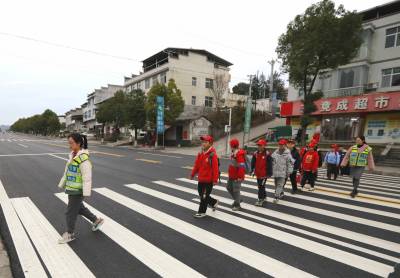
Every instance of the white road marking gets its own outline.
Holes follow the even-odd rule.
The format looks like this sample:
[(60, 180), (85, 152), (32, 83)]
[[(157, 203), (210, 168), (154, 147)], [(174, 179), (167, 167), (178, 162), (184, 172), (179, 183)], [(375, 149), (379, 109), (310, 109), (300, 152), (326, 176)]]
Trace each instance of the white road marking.
[(30, 199), (25, 197), (26, 198), (19, 198), (11, 199), (13, 205), (19, 217), (43, 261), (47, 269), (52, 277), (95, 277), (94, 275), (81, 260), (68, 244), (58, 244), (58, 239), (61, 237), (52, 225), (48, 221), (40, 211), (33, 203)]
[[(285, 213), (258, 207), (244, 203), (240, 205), (245, 209), (253, 212), (280, 219), (310, 228), (356, 241), (374, 246), (378, 246), (384, 249), (400, 253), (400, 244), (352, 231), (326, 224)], [(198, 195), (197, 190), (192, 189), (164, 181), (153, 181), (157, 184), (169, 188), (196, 195)], [(284, 226), (288, 229), (296, 229), (296, 232), (306, 233), (309, 234), (309, 232), (304, 230), (279, 223), (275, 221), (263, 219), (278, 226)], [(233, 200), (218, 196), (219, 201), (227, 204), (231, 204)], [(400, 260), (388, 255), (388, 259), (400, 262)], [(380, 257), (385, 255), (381, 253), (375, 252)], [(317, 238), (321, 238), (321, 235), (317, 234)], [(361, 248), (367, 251), (369, 249)], [(332, 241), (331, 239), (327, 241)], [(348, 243), (343, 243), (342, 245)]]
[(68, 159), (63, 157), (58, 156), (54, 154), (47, 154), (50, 156), (54, 156), (52, 157), (58, 158), (63, 160), (68, 161)]
[(222, 237), (172, 216), (160, 211), (106, 188), (99, 188), (94, 190), (106, 197), (126, 207), (176, 231), (201, 243), (229, 256), (258, 270), (272, 276), (289, 277), (315, 277), (308, 273), (248, 248)]
[(54, 154), (52, 155), (61, 154), (70, 154), (68, 153), (26, 153), (24, 154), (1, 154), (0, 157), (11, 157), (28, 156), (44, 156)]
[[(393, 225), (363, 218), (350, 215), (322, 209), (315, 207), (310, 211), (310, 207), (305, 205), (289, 202), (281, 199), (277, 205), (281, 205), (298, 209), (303, 210), (309, 213), (314, 213), (343, 220), (357, 223), (369, 226), (380, 229), (384, 229), (393, 232), (400, 233), (400, 226)], [(250, 192), (241, 191), (242, 196), (250, 197), (254, 199), (258, 198), (258, 194), (248, 193)], [(226, 191), (225, 187), (219, 186), (215, 186), (214, 189), (221, 191)], [(196, 182), (191, 180), (187, 180), (189, 183)], [(268, 192), (274, 192), (273, 190), (267, 189)], [(223, 183), (227, 181), (222, 180)], [(185, 179), (179, 179), (183, 181)], [(244, 187), (243, 183), (241, 187)]]
[[(86, 203), (84, 205), (96, 215), (102, 217), (105, 221), (105, 223), (100, 230), (120, 246), (162, 277), (205, 277), (199, 273), (152, 244), (107, 216)], [(54, 194), (65, 203), (68, 203), (67, 195), (63, 193)], [(89, 219), (83, 218), (89, 222)]]
[(0, 202), (6, 222), (18, 257), (18, 259), (25, 277), (30, 278), (35, 278), (48, 277), (34, 249), (28, 236), (25, 231), (23, 226), (20, 221), (17, 214), (14, 209), (1, 181), (0, 182)]
[[(295, 235), (242, 218), (219, 211), (215, 212), (211, 212), (209, 216), (230, 224), (270, 238), (302, 249), (353, 267), (375, 274), (375, 275), (386, 276), (393, 270), (392, 266), (387, 265), (338, 249)], [(191, 210), (198, 210), (198, 205), (188, 201), (136, 184), (132, 185), (125, 185), (125, 186), (143, 193), (150, 195), (154, 197)]]
[(26, 148), (28, 148), (28, 146), (21, 144), (18, 143), (19, 146)]

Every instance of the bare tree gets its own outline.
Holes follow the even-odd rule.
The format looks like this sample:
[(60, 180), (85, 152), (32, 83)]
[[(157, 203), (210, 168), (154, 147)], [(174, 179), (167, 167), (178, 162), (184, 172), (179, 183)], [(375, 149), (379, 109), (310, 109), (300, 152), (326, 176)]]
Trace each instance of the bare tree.
[(213, 82), (212, 86), (209, 87), (210, 91), (212, 94), (215, 101), (215, 105), (217, 112), (218, 110), (219, 112), (225, 101), (224, 97), (227, 92), (228, 94), (229, 86), (229, 76), (226, 74), (215, 73)]

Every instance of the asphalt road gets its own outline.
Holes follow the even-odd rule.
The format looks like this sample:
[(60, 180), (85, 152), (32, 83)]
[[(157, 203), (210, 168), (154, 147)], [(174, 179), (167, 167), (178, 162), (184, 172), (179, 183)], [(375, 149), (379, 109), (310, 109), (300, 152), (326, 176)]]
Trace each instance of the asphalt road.
[(400, 261), (400, 178), (374, 175), (364, 175), (360, 189), (360, 197), (351, 200), (348, 196), (351, 186), (349, 177), (339, 177), (339, 181), (328, 181), (323, 178), (325, 170), (321, 170), (316, 192), (303, 192), (291, 196), (288, 185), (285, 199), (277, 204), (272, 203), (272, 181), (268, 181), (268, 202), (263, 209), (253, 206), (256, 197), (257, 187), (254, 179), (248, 178), (242, 187), (243, 197), (243, 209), (239, 212), (231, 212), (230, 207), (231, 200), (224, 187), (227, 160), (222, 160), (222, 185), (215, 187), (213, 193), (220, 202), (220, 208), (215, 213), (209, 210), (207, 218), (195, 219), (193, 215), (198, 204), (196, 193), (198, 187), (187, 179), (195, 157), (180, 154), (106, 147), (95, 144), (89, 146), (93, 168), (93, 195), (85, 200), (96, 212), (108, 216), (100, 232), (91, 232), (89, 223), (80, 217), (76, 227), (77, 239), (68, 245), (57, 245), (57, 239), (65, 230), (65, 195), (58, 190), (57, 185), (64, 169), (69, 150), (65, 141), (41, 139), (32, 136), (9, 134), (0, 134), (0, 198), (1, 206), (0, 231), (9, 252), (14, 277), (40, 277), (48, 275), (54, 277), (146, 277), (166, 276), (179, 277), (205, 276), (214, 277), (316, 276), (325, 277), (364, 277), (387, 276)]

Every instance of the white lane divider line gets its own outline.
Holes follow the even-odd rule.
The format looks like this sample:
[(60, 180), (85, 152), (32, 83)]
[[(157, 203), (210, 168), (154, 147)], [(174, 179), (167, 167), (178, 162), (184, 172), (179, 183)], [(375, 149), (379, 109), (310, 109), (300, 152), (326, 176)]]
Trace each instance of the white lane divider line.
[(275, 277), (315, 277), (313, 275), (258, 252), (222, 237), (177, 218), (129, 198), (107, 188), (99, 188), (93, 190), (104, 196), (124, 206), (153, 220), (201, 243), (229, 256), (262, 272)]
[(48, 277), (32, 245), (30, 240), (25, 231), (22, 224), (19, 219), (17, 213), (16, 213), (1, 181), (0, 182), (0, 202), (6, 222), (18, 257), (18, 259), (25, 277), (29, 278), (44, 277)]
[[(105, 220), (105, 224), (102, 226), (101, 231), (124, 249), (162, 277), (205, 277), (199, 273), (173, 257), (136, 234), (86, 203), (84, 205), (95, 214), (101, 217)], [(63, 193), (57, 193), (56, 196), (65, 203), (68, 203), (67, 195)], [(89, 222), (89, 219), (83, 218)]]
[(48, 221), (45, 217), (28, 197), (10, 199), (25, 228), (48, 270), (52, 278), (53, 277), (95, 277), (93, 273), (92, 273), (68, 244), (58, 244), (58, 239), (61, 237), (52, 225)]
[(29, 148), (27, 147), (29, 146), (25, 145), (18, 143), (19, 146), (26, 148)]
[(67, 161), (68, 161), (68, 159), (63, 157), (57, 156), (59, 155), (51, 154), (47, 154), (50, 156), (61, 159)]

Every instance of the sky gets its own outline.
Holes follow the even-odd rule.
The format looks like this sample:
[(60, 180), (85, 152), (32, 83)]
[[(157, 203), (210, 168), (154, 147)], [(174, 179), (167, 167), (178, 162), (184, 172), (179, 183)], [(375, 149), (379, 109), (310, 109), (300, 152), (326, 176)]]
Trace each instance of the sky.
[[(87, 95), (95, 89), (108, 84), (123, 84), (123, 77), (139, 73), (142, 60), (167, 47), (176, 47), (205, 49), (235, 64), (231, 68), (231, 87), (237, 83), (247, 81), (247, 75), (259, 72), (270, 73), (269, 60), (277, 58), (275, 51), (279, 36), (285, 32), (287, 24), (298, 14), (302, 14), (308, 6), (319, 1), (299, 0), (282, 0), (278, 1), (262, 0), (201, 0), (163, 0), (129, 1), (117, 0), (109, 1), (95, 0), (66, 1), (42, 0), (1, 0), (0, 5), (0, 124), (11, 124), (19, 118), (41, 113), (46, 109), (51, 109), (60, 115), (84, 103)], [(346, 9), (361, 11), (390, 1), (388, 0), (336, 0), (336, 5), (343, 4)], [(77, 48), (92, 51), (91, 53), (76, 50)], [(98, 56), (92, 52), (107, 54)], [(40, 41), (45, 41), (52, 44), (45, 44)], [(35, 39), (28, 40), (20, 37)]]

